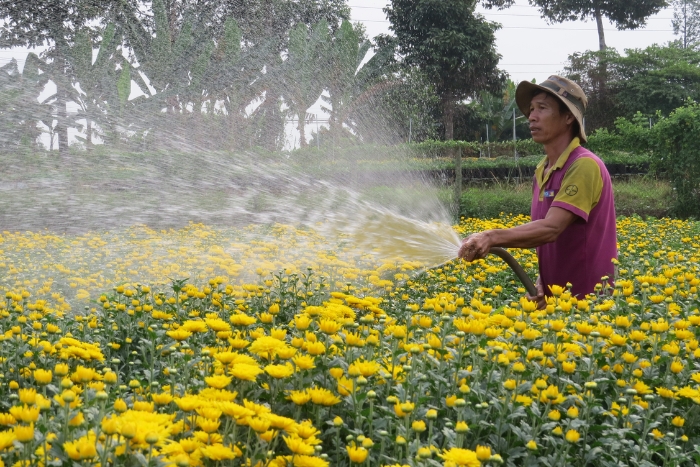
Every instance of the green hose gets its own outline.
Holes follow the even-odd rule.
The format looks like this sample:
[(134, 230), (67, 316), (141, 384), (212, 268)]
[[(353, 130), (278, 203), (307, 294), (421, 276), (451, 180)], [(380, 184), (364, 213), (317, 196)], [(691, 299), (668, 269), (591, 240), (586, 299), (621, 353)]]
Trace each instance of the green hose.
[(500, 257), (508, 264), (525, 287), (529, 294), (533, 297), (538, 295), (537, 289), (527, 274), (515, 258), (504, 249), (500, 247), (492, 247), (488, 252)]

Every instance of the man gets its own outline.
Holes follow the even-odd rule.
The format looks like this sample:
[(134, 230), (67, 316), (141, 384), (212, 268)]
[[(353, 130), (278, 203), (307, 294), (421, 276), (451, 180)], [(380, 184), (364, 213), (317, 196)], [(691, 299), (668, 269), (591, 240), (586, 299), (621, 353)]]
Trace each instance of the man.
[(572, 294), (580, 298), (593, 291), (603, 276), (614, 277), (613, 258), (617, 258), (616, 219), (610, 176), (603, 162), (595, 155), (579, 144), (588, 141), (582, 123), (588, 101), (582, 89), (573, 81), (554, 75), (538, 85), (525, 81), (521, 82), (516, 89), (516, 103), (523, 114), (527, 116), (533, 140), (543, 145), (546, 156), (536, 167), (531, 208), (531, 222), (513, 228), (489, 230), (473, 234), (464, 239), (458, 255), (467, 261), (484, 258), (492, 247), (537, 248), (540, 275), (537, 281), (538, 295), (529, 299), (537, 301), (540, 308), (546, 305), (545, 296), (551, 296), (552, 285), (566, 286), (570, 282)]

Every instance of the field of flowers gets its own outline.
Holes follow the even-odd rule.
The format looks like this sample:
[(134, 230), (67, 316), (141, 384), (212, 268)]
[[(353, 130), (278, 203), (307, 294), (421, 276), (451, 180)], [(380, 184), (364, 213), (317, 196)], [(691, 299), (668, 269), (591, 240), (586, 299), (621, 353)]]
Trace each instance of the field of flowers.
[[(614, 285), (602, 284), (599, 293), (577, 300), (564, 289), (556, 290), (546, 310), (536, 310), (507, 266), (496, 257), (471, 263), (452, 262), (427, 270), (409, 259), (385, 259), (353, 250), (342, 242), (330, 244), (311, 231), (284, 226), (227, 229), (193, 225), (181, 230), (155, 231), (140, 226), (118, 233), (93, 233), (81, 236), (2, 232), (0, 244), (0, 466), (314, 466), (387, 465), (438, 466), (520, 465), (527, 466), (698, 465), (700, 461), (700, 298), (700, 223), (629, 218), (619, 220), (619, 276)], [(457, 229), (463, 232), (526, 222), (521, 216), (488, 220), (467, 219)], [(534, 279), (536, 268), (535, 252), (512, 251)]]

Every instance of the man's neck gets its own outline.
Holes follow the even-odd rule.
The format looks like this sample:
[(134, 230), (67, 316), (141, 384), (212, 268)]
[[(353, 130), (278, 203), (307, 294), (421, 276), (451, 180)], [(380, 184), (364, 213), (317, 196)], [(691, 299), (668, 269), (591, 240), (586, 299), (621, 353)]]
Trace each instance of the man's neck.
[(552, 167), (556, 162), (569, 145), (574, 138), (571, 134), (567, 132), (556, 139), (544, 145), (544, 149), (547, 156), (548, 162), (548, 167)]

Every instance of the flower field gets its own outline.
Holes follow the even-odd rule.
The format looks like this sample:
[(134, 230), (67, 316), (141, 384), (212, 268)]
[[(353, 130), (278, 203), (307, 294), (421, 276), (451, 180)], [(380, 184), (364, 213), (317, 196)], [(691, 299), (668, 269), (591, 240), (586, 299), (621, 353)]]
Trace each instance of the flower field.
[[(308, 230), (283, 226), (230, 229), (193, 225), (181, 230), (155, 231), (140, 226), (118, 233), (93, 233), (80, 236), (2, 232), (0, 245), (0, 466), (317, 466), (384, 465), (441, 466), (518, 465), (528, 466), (699, 465), (700, 459), (700, 304), (700, 223), (628, 218), (619, 220), (619, 275), (614, 285), (603, 283), (598, 294), (576, 300), (565, 289), (556, 290), (546, 309), (537, 311), (507, 266), (495, 257), (470, 263), (454, 261), (428, 270), (407, 258), (390, 258), (354, 251), (342, 241), (331, 244)], [(457, 228), (461, 233), (526, 222), (521, 216), (487, 220), (467, 219)], [(534, 280), (537, 263), (533, 250), (512, 251)]]

